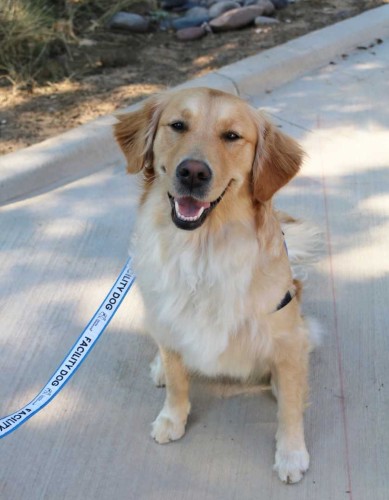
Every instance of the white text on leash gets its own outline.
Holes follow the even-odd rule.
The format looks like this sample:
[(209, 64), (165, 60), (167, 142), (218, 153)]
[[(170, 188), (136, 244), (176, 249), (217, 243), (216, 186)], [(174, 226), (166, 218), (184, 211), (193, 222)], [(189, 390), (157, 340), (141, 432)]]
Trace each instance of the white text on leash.
[(0, 439), (11, 433), (44, 407), (52, 400), (70, 379), (80, 366), (110, 322), (135, 280), (135, 276), (131, 268), (131, 258), (129, 258), (113, 286), (101, 305), (70, 350), (68, 354), (44, 387), (32, 401), (19, 410), (7, 416), (0, 418)]

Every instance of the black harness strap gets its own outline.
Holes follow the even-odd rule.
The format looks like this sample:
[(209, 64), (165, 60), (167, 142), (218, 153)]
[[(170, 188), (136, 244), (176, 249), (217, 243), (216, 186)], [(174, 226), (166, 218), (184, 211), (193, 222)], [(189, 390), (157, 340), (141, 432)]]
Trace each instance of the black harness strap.
[(294, 297), (294, 295), (292, 295), (290, 291), (287, 291), (287, 292), (281, 301), (278, 305), (276, 309), (276, 311), (278, 311), (284, 307), (289, 304)]
[[(293, 298), (294, 298), (295, 294), (291, 295), (293, 294), (288, 290), (283, 298), (279, 304), (274, 312), (281, 310), (283, 308), (290, 303)], [(285, 239), (284, 240), (284, 244), (287, 255), (288, 255), (288, 250)], [(282, 231), (283, 236), (284, 236), (284, 232)]]

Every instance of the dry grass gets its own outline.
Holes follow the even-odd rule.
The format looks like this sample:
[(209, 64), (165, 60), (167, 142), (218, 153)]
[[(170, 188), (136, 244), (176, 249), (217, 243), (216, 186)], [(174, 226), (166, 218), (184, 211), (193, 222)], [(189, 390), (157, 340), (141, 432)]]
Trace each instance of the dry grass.
[(48, 56), (51, 44), (57, 37), (53, 29), (53, 20), (52, 11), (43, 2), (39, 1), (5, 0), (0, 12), (0, 68), (2, 75), (14, 83), (24, 80), (34, 79), (47, 56)]
[[(104, 25), (111, 16), (118, 11), (127, 9), (137, 0), (122, 0), (118, 1), (102, 0), (0, 0), (0, 77), (9, 81), (15, 85), (30, 84), (36, 81), (56, 80), (56, 73), (51, 66), (51, 62), (65, 54), (71, 57), (71, 52), (78, 44), (78, 36), (80, 32), (91, 31)], [(63, 73), (58, 76), (64, 77)]]

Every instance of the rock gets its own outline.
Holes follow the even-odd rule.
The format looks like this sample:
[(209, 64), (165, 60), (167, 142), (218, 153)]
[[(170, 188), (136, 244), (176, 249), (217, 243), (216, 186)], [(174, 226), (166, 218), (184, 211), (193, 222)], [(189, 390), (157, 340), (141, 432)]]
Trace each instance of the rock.
[(148, 31), (149, 27), (149, 20), (142, 16), (137, 14), (124, 12), (117, 12), (109, 21), (107, 26), (111, 29), (120, 29), (125, 30), (136, 33), (143, 33)]
[(200, 5), (196, 2), (191, 1), (187, 1), (182, 5), (172, 9), (173, 12), (178, 13), (187, 11), (191, 9), (199, 6)]
[(288, 0), (271, 0), (271, 1), (276, 9), (282, 9), (286, 7), (287, 7), (288, 3), (289, 3)]
[(275, 8), (273, 4), (270, 0), (244, 0), (244, 5), (246, 6), (253, 5), (260, 6), (264, 9), (261, 15), (266, 16), (270, 16), (275, 12)]
[(174, 8), (183, 6), (186, 2), (186, 0), (163, 0), (161, 3), (161, 8), (163, 9), (170, 10)]
[(209, 9), (209, 15), (211, 19), (221, 16), (224, 13), (230, 10), (240, 8), (240, 4), (235, 1), (231, 0), (225, 0), (223, 1), (219, 1), (213, 4)]
[(200, 26), (205, 23), (209, 21), (209, 19), (210, 19), (208, 15), (204, 16), (194, 17), (183, 17), (173, 20), (172, 23), (173, 28), (177, 30), (181, 30), (187, 28)]
[(258, 16), (259, 17), (256, 17), (254, 22), (256, 26), (269, 25), (279, 24), (280, 22), (280, 21), (274, 18), (262, 16)]
[(206, 35), (206, 30), (204, 26), (198, 26), (196, 27), (191, 27), (183, 29), (177, 31), (176, 36), (178, 40), (184, 41), (188, 41), (195, 40), (201, 38)]
[(210, 25), (213, 31), (217, 32), (230, 30), (242, 28), (249, 25), (249, 24), (253, 23), (254, 19), (262, 14), (263, 10), (262, 7), (254, 5), (256, 6), (249, 6), (231, 10), (216, 18), (210, 21)]
[(185, 17), (193, 17), (193, 18), (205, 16), (209, 16), (208, 9), (205, 7), (197, 6), (190, 9), (186, 12)]

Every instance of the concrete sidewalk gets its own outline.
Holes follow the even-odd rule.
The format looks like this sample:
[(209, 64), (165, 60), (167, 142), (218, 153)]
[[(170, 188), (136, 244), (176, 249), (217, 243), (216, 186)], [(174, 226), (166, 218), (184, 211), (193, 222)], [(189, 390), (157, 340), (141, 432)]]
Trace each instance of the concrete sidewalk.
[[(143, 333), (143, 307), (135, 285), (112, 324), (75, 378), (53, 402), (13, 434), (1, 441), (0, 498), (8, 500), (40, 499), (202, 500), (303, 500), (387, 500), (389, 493), (389, 394), (388, 352), (389, 248), (389, 38), (371, 48), (356, 51), (266, 94), (249, 96), (254, 105), (264, 107), (281, 128), (298, 139), (309, 155), (302, 173), (278, 198), (278, 206), (297, 216), (309, 218), (322, 228), (326, 236), (325, 255), (309, 275), (304, 304), (305, 313), (318, 317), (327, 333), (323, 345), (311, 357), (311, 403), (306, 413), (306, 435), (312, 466), (300, 484), (285, 487), (272, 470), (277, 405), (267, 394), (226, 399), (215, 397), (214, 388), (196, 382), (192, 392), (192, 412), (185, 438), (167, 446), (156, 445), (149, 436), (150, 425), (163, 403), (164, 391), (154, 388), (148, 376), (148, 364), (156, 349)], [(116, 165), (41, 195), (2, 207), (0, 217), (2, 272), (0, 289), (2, 309), (2, 343), (0, 361), (0, 416), (24, 406), (39, 391), (65, 355), (105, 295), (124, 262), (134, 218), (137, 195), (136, 181), (124, 174), (123, 164)]]

